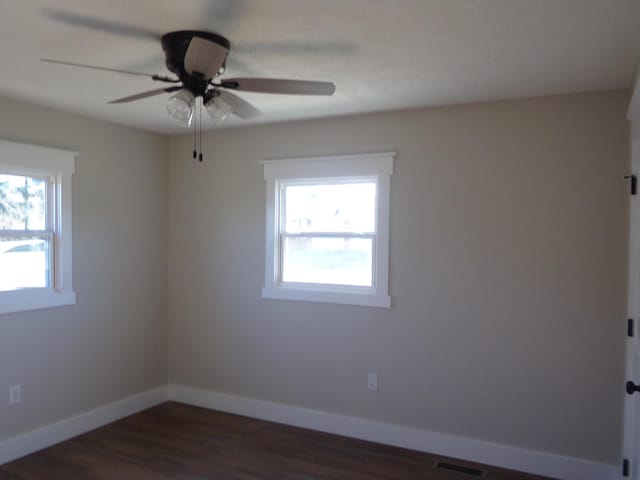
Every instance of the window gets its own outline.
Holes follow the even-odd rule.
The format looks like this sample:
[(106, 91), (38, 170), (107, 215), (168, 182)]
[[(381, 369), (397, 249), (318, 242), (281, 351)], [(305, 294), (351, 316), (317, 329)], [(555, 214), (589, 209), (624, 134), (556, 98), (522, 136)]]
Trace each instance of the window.
[(75, 295), (72, 289), (71, 226), (71, 178), (73, 173), (76, 153), (61, 150), (2, 141), (0, 141), (0, 313), (4, 313), (75, 304)]
[(268, 298), (386, 307), (391, 306), (388, 291), (389, 198), (390, 177), (393, 171), (393, 153), (263, 161), (267, 192), (266, 257), (263, 297)]

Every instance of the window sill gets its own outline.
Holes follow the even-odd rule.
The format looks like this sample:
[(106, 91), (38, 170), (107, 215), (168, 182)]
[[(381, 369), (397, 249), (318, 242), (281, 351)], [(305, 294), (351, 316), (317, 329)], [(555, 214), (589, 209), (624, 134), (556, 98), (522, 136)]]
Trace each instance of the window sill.
[(57, 292), (53, 290), (45, 289), (25, 289), (16, 291), (0, 292), (0, 314), (11, 313), (51, 308), (76, 304), (76, 296), (75, 292)]
[(264, 287), (262, 290), (262, 297), (268, 299), (314, 302), (351, 305), (386, 308), (391, 308), (391, 300), (390, 296), (373, 293), (369, 294), (332, 291), (313, 291), (306, 289), (299, 289), (288, 287)]

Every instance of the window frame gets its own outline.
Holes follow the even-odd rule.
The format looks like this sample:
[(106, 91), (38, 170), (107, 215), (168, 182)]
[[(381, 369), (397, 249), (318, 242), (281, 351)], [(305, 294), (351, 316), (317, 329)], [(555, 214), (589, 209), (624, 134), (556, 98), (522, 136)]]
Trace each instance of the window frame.
[(39, 230), (28, 230), (27, 234), (52, 234), (51, 255), (50, 287), (38, 288), (29, 288), (0, 292), (0, 314), (41, 309), (76, 304), (76, 296), (73, 290), (72, 267), (72, 176), (74, 172), (77, 152), (0, 140), (0, 173), (17, 175), (47, 177), (47, 223), (45, 231)]
[[(270, 160), (262, 161), (264, 168), (264, 178), (267, 184), (266, 201), (265, 280), (262, 294), (263, 298), (273, 299), (316, 302), (390, 308), (391, 302), (388, 277), (389, 267), (389, 225), (390, 179), (393, 172), (394, 152)], [(376, 181), (376, 220), (372, 256), (372, 287), (292, 282), (283, 282), (280, 277), (282, 273), (281, 242), (283, 228), (280, 203), (283, 185), (335, 183), (361, 180)]]

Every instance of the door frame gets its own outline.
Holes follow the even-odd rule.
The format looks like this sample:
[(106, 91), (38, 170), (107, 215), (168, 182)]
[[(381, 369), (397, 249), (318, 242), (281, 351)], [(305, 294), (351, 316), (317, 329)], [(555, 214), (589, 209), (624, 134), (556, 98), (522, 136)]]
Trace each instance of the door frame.
[[(629, 252), (628, 293), (628, 318), (634, 322), (634, 337), (627, 337), (626, 348), (625, 380), (640, 381), (640, 366), (636, 366), (636, 349), (640, 349), (640, 195), (631, 196), (629, 215)], [(640, 419), (636, 419), (636, 415), (640, 414), (640, 409), (636, 404), (639, 395), (628, 395), (624, 390), (624, 385), (619, 386), (624, 396), (623, 458), (629, 460), (630, 478), (640, 480), (640, 429), (636, 429), (636, 424), (640, 425)], [(630, 174), (640, 175), (640, 62), (635, 71), (627, 117), (630, 123)]]

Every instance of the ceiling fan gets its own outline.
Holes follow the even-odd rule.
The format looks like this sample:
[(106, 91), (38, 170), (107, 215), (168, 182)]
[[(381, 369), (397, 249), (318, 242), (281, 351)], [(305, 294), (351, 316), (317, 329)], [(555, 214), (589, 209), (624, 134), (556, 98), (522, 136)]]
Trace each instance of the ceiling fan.
[(227, 56), (230, 50), (230, 42), (222, 36), (212, 32), (191, 30), (169, 32), (161, 37), (161, 44), (166, 58), (165, 63), (168, 70), (178, 78), (154, 74), (152, 75), (144, 73), (43, 58), (44, 62), (148, 77), (155, 81), (174, 84), (167, 87), (159, 88), (112, 100), (110, 104), (126, 103), (165, 93), (175, 93), (169, 98), (167, 109), (170, 115), (185, 126), (190, 126), (194, 116), (196, 98), (201, 97), (202, 103), (216, 125), (232, 113), (242, 119), (249, 119), (260, 115), (260, 111), (252, 105), (230, 91), (243, 91), (276, 94), (321, 95), (334, 95), (335, 87), (332, 82), (267, 78), (221, 78), (225, 71)]

